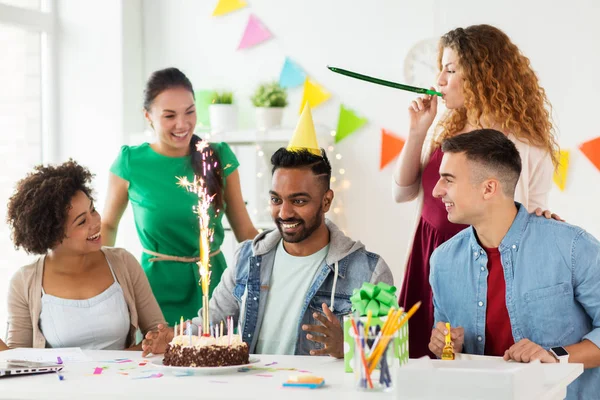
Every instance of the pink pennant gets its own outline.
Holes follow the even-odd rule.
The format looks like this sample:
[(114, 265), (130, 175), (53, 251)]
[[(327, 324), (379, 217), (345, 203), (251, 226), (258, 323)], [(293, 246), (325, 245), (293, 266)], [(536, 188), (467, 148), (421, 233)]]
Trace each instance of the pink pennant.
[(254, 46), (271, 38), (273, 36), (269, 31), (259, 19), (251, 13), (246, 27), (242, 38), (238, 46), (238, 50)]

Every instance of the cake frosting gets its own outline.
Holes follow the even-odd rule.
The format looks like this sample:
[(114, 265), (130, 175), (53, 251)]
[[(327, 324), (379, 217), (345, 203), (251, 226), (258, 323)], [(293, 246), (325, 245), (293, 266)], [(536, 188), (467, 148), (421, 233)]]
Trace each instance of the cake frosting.
[(212, 367), (238, 365), (249, 364), (249, 350), (247, 344), (243, 341), (239, 335), (224, 335), (216, 338), (212, 336), (178, 335), (170, 342), (164, 355), (163, 364), (170, 366), (201, 367)]

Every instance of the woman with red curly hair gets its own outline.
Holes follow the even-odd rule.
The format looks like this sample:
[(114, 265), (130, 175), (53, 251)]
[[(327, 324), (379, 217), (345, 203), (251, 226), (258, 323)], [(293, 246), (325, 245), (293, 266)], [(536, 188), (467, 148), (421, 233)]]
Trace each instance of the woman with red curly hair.
[[(415, 232), (409, 251), (399, 303), (405, 309), (418, 301), (423, 301), (422, 309), (409, 322), (409, 355), (413, 358), (429, 355), (428, 344), (433, 324), (433, 309), (432, 294), (429, 282), (429, 258), (436, 248), (467, 226), (450, 223), (447, 217), (454, 204), (434, 199), (432, 191), (440, 177), (438, 173), (442, 158), (440, 144), (446, 138), (482, 128), (492, 128), (503, 132), (514, 142), (521, 155), (523, 168), (515, 193), (515, 199), (531, 212), (546, 210), (558, 148), (550, 118), (550, 105), (535, 73), (531, 68), (529, 61), (503, 31), (488, 25), (476, 25), (453, 30), (442, 36), (439, 43), (438, 63), (439, 73), (437, 83), (447, 110), (432, 133), (428, 133), (437, 113), (437, 96), (424, 96), (412, 101), (408, 109), (410, 118), (409, 134), (393, 175), (393, 195), (396, 202), (408, 202), (418, 197), (419, 209)], [(490, 262), (496, 249), (488, 249), (488, 276), (500, 278), (488, 280), (488, 292), (503, 295), (505, 291), (502, 267), (491, 270)], [(499, 330), (508, 319), (506, 306), (497, 309), (485, 304), (487, 318), (498, 322)], [(500, 297), (497, 302), (488, 295), (488, 304), (504, 304)], [(493, 335), (486, 335), (486, 341), (492, 342)], [(484, 304), (475, 304), (476, 309)]]
[(101, 218), (94, 206), (90, 184), (93, 174), (72, 160), (57, 166), (39, 166), (18, 183), (15, 191), (8, 204), (7, 221), (12, 229), (12, 239), (17, 248), (22, 247), (27, 253), (41, 255), (36, 261), (18, 270), (12, 278), (9, 287), (8, 304), (9, 324), (7, 342), (9, 348), (26, 347), (42, 348), (49, 347), (80, 347), (86, 349), (115, 350), (136, 349), (136, 330), (141, 330), (143, 334), (166, 323), (142, 268), (133, 255), (123, 249), (101, 247)]

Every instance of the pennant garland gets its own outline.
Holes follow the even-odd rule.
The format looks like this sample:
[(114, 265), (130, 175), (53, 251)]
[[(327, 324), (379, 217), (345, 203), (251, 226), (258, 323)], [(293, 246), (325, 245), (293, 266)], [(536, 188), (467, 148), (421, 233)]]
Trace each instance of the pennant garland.
[(280, 76), (279, 83), (282, 88), (291, 88), (295, 87), (300, 86), (305, 82), (306, 78), (306, 74), (302, 68), (298, 64), (294, 62), (288, 57), (286, 57), (283, 67), (281, 71)]
[(579, 148), (583, 154), (587, 157), (598, 170), (600, 170), (600, 136), (594, 139), (586, 142), (580, 145)]
[(259, 19), (251, 13), (248, 22), (241, 40), (238, 46), (238, 50), (247, 48), (255, 46), (271, 38), (273, 36), (269, 31)]
[[(303, 114), (299, 122), (299, 126), (303, 124), (306, 119), (303, 113), (306, 103), (310, 115), (310, 108), (318, 107), (332, 96), (325, 88), (309, 78), (301, 66), (286, 56), (279, 78), (279, 85), (283, 88), (293, 88), (303, 85), (304, 89), (299, 114)], [(238, 50), (255, 46), (272, 38), (272, 34), (264, 24), (254, 15), (250, 14), (245, 30), (238, 46)], [(354, 111), (340, 104), (340, 109), (335, 138), (335, 142), (337, 143), (349, 136), (368, 122), (366, 118), (358, 116)], [(384, 168), (401, 153), (405, 140), (382, 127), (381, 132), (381, 142), (380, 171)], [(212, 100), (213, 91), (196, 91), (195, 98), (199, 126), (209, 126), (208, 107)], [(565, 190), (570, 158), (570, 150), (562, 150), (559, 155), (559, 165), (553, 176), (553, 181), (561, 191)], [(600, 136), (580, 145), (579, 149), (599, 171), (600, 169)], [(247, 6), (247, 2), (243, 0), (219, 0), (212, 15), (221, 16), (238, 10)], [(312, 124), (312, 115), (310, 117), (311, 126)]]
[(341, 103), (335, 139), (335, 143), (339, 142), (353, 133), (367, 123), (367, 119), (360, 117), (352, 110), (347, 108)]
[(331, 94), (318, 84), (307, 77), (304, 83), (304, 89), (303, 96), (300, 107), (299, 113), (301, 113), (304, 107), (305, 103), (309, 102), (308, 103), (313, 109), (329, 99), (331, 96)]
[(381, 147), (380, 166), (380, 170), (382, 170), (392, 161), (400, 154), (405, 143), (404, 139), (397, 136), (390, 131), (383, 128), (381, 130)]
[(558, 155), (559, 163), (557, 168), (554, 173), (553, 180), (560, 190), (563, 191), (565, 190), (567, 178), (567, 174), (569, 166), (570, 150), (561, 150)]
[(213, 12), (212, 16), (221, 16), (232, 12), (238, 10), (247, 6), (247, 3), (243, 0), (219, 0)]

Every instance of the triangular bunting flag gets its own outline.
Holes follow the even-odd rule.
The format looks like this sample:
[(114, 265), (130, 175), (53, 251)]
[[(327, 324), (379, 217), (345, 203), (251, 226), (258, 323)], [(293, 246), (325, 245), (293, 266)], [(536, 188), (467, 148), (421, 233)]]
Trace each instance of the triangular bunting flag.
[(300, 86), (303, 84), (306, 78), (306, 74), (302, 68), (288, 57), (286, 57), (282, 70), (281, 70), (279, 82), (280, 86), (284, 88), (290, 88)]
[(384, 168), (400, 154), (405, 143), (405, 140), (393, 134), (392, 132), (382, 128), (381, 131), (382, 138), (381, 145), (380, 170), (384, 169)]
[(564, 191), (566, 186), (567, 175), (569, 164), (570, 150), (561, 150), (558, 156), (559, 160), (559, 164), (557, 168), (554, 173), (553, 179), (554, 183), (558, 186), (561, 191)]
[(328, 92), (321, 86), (315, 82), (307, 78), (304, 83), (304, 89), (303, 96), (300, 107), (299, 113), (301, 113), (304, 107), (305, 103), (309, 104), (312, 109), (318, 106), (322, 103), (328, 100), (332, 95)]
[(337, 143), (353, 133), (367, 123), (367, 119), (357, 116), (354, 111), (348, 108), (341, 104), (336, 133), (335, 142)]
[(318, 156), (322, 155), (318, 143), (311, 112), (310, 106), (306, 104), (299, 120), (292, 138), (287, 146), (287, 150), (294, 151), (303, 150), (307, 150)]
[(271, 38), (272, 36), (268, 29), (267, 29), (257, 17), (251, 14), (246, 27), (242, 38), (238, 46), (238, 50), (254, 46), (267, 40)]
[(242, 8), (246, 7), (247, 3), (242, 0), (219, 0), (217, 5), (214, 10), (212, 16), (221, 16), (232, 12)]
[(598, 170), (600, 170), (600, 136), (594, 139), (584, 143), (579, 146), (579, 148), (584, 155), (589, 159)]
[(212, 102), (214, 95), (214, 90), (195, 90), (195, 100), (197, 120), (197, 125), (200, 127), (210, 127), (209, 116), (209, 106)]

